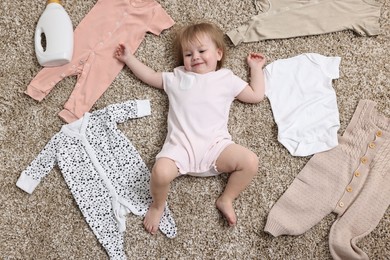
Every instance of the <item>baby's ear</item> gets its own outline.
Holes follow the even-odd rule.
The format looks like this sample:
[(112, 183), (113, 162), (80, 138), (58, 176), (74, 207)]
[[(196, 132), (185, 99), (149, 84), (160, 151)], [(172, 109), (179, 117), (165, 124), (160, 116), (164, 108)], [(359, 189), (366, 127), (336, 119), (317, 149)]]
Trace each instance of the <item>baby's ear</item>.
[(220, 61), (222, 59), (223, 55), (223, 50), (219, 48), (217, 50), (217, 60)]

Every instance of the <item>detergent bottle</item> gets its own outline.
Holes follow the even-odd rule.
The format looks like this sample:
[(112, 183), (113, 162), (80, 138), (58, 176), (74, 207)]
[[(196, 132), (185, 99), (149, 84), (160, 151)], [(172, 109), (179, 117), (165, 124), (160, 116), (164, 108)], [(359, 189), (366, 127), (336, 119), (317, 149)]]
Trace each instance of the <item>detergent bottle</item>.
[(73, 26), (70, 18), (61, 4), (60, 0), (48, 0), (46, 7), (37, 24), (34, 40), (35, 40), (35, 51), (39, 64), (45, 67), (49, 67), (60, 66), (70, 62), (73, 55)]

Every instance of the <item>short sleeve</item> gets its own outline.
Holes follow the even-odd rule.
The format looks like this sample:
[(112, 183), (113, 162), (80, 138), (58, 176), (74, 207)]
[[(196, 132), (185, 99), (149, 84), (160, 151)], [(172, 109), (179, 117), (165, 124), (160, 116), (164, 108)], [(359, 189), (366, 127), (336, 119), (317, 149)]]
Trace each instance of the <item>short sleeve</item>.
[(237, 97), (243, 90), (248, 84), (248, 83), (239, 77), (235, 75), (232, 72), (230, 79), (230, 83), (232, 87), (233, 95), (233, 97)]
[(173, 72), (164, 72), (162, 73), (163, 85), (164, 91), (167, 92), (169, 87), (170, 87), (174, 84), (175, 78), (175, 73)]
[(336, 79), (339, 78), (339, 68), (341, 60), (341, 58), (339, 57), (329, 57), (314, 53), (308, 54), (310, 56), (309, 59), (312, 60), (315, 64), (319, 65), (323, 73), (328, 77), (332, 79)]
[(156, 35), (158, 35), (164, 30), (169, 28), (174, 25), (175, 22), (173, 20), (161, 6), (162, 5), (159, 5), (153, 9), (153, 16), (149, 25), (147, 26), (149, 26), (148, 30), (152, 33)]

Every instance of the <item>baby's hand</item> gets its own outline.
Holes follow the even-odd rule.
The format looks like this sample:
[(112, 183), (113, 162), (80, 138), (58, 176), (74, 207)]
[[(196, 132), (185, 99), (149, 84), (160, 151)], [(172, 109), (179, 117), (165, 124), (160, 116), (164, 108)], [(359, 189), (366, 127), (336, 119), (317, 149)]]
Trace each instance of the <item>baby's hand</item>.
[(250, 53), (247, 58), (247, 62), (250, 68), (254, 68), (260, 66), (262, 69), (266, 62), (266, 59), (264, 55), (260, 53)]
[(114, 57), (118, 59), (120, 61), (126, 63), (127, 58), (131, 55), (132, 55), (129, 49), (122, 43), (120, 43), (116, 49), (115, 52)]

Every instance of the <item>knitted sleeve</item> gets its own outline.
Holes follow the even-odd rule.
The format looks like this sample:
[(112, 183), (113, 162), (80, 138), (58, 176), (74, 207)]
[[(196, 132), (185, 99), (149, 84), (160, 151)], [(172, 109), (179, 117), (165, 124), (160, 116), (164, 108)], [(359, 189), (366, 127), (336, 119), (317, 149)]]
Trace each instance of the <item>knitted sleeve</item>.
[(31, 163), (21, 174), (16, 184), (20, 188), (26, 192), (30, 194), (32, 193), (40, 182), (52, 169), (57, 162), (56, 157), (57, 152), (58, 142), (59, 135), (55, 135), (46, 145), (42, 151), (38, 155)]

